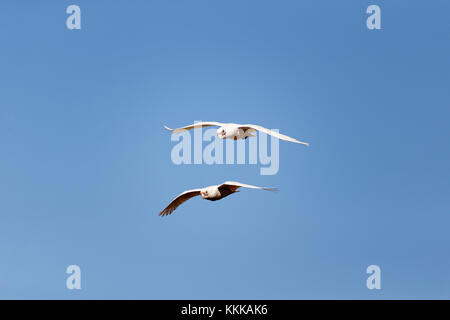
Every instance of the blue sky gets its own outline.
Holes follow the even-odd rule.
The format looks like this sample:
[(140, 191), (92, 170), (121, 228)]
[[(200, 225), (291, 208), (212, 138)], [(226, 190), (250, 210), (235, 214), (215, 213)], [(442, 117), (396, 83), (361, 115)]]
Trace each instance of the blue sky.
[[(450, 107), (450, 3), (446, 1), (216, 1), (76, 1), (2, 1), (0, 13), (0, 149), (0, 298), (113, 299), (441, 299), (450, 299), (450, 174), (449, 127)], [(162, 126), (180, 127), (196, 120), (261, 124), (312, 144), (309, 148), (285, 142), (280, 142), (280, 170), (275, 176), (260, 176), (258, 165), (174, 165), (169, 156), (174, 144)], [(214, 203), (193, 198), (165, 219), (157, 215), (175, 195), (185, 190), (220, 183), (227, 180), (279, 187), (277, 194), (248, 190)], [(73, 263), (82, 267), (82, 290), (66, 290), (66, 268)], [(72, 3), (81, 6), (82, 30), (67, 30), (65, 8)], [(371, 3), (381, 6), (382, 30), (371, 31), (366, 28), (366, 9)], [(366, 289), (366, 267), (373, 264), (381, 266), (382, 290)]]

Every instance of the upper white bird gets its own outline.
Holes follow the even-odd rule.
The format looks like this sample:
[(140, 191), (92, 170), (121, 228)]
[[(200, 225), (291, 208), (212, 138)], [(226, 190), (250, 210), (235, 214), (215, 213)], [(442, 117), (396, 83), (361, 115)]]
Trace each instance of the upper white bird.
[(186, 201), (193, 197), (200, 195), (204, 199), (208, 200), (213, 201), (219, 200), (233, 193), (240, 192), (236, 190), (241, 187), (256, 189), (260, 189), (264, 190), (273, 191), (277, 190), (276, 188), (260, 187), (231, 181), (227, 181), (219, 185), (210, 186), (205, 188), (188, 190), (182, 193), (175, 198), (171, 202), (164, 210), (159, 213), (160, 216), (165, 216), (170, 214), (179, 206)]
[(173, 132), (178, 133), (184, 130), (189, 130), (197, 128), (207, 127), (212, 126), (219, 126), (219, 129), (217, 131), (217, 135), (222, 139), (232, 139), (236, 140), (241, 139), (245, 139), (249, 137), (254, 136), (252, 133), (258, 131), (271, 135), (279, 139), (309, 146), (309, 143), (299, 141), (293, 138), (263, 127), (258, 125), (246, 124), (244, 125), (231, 123), (209, 122), (198, 122), (191, 125), (175, 129), (168, 128), (167, 126), (164, 126), (165, 129)]

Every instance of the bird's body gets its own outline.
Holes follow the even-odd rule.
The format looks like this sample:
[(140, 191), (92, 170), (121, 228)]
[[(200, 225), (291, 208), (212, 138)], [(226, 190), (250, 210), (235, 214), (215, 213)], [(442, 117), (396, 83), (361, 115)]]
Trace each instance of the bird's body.
[(258, 131), (267, 134), (271, 135), (279, 139), (304, 145), (308, 146), (310, 144), (303, 142), (299, 141), (291, 137), (281, 134), (278, 132), (257, 125), (247, 124), (244, 125), (232, 123), (208, 122), (198, 122), (187, 126), (174, 129), (169, 128), (164, 126), (166, 130), (176, 133), (186, 130), (190, 130), (192, 129), (213, 126), (219, 126), (219, 129), (217, 131), (217, 135), (222, 139), (231, 139), (235, 140), (244, 139), (254, 136), (254, 132)]
[(251, 133), (255, 131), (249, 128), (240, 127), (240, 125), (234, 124), (225, 124), (217, 130), (217, 134), (220, 138), (225, 139), (231, 139), (236, 140), (245, 139), (254, 135)]
[(202, 199), (213, 201), (216, 201), (224, 198), (233, 193), (240, 192), (236, 190), (241, 187), (242, 187), (272, 191), (276, 190), (275, 188), (259, 187), (231, 181), (230, 181), (217, 185), (209, 186), (204, 188), (188, 190), (182, 193), (174, 199), (172, 201), (159, 215), (162, 216), (169, 215), (180, 205), (191, 198), (196, 196), (201, 195)]

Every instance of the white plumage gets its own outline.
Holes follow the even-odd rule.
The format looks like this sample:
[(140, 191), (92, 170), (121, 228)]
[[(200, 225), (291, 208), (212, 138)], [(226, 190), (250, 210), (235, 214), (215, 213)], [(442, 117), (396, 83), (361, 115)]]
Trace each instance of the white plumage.
[(233, 140), (244, 139), (254, 136), (253, 134), (255, 131), (259, 131), (268, 134), (282, 140), (305, 145), (309, 147), (309, 143), (299, 141), (293, 138), (263, 127), (258, 125), (246, 124), (244, 125), (231, 123), (209, 122), (199, 122), (184, 127), (173, 129), (164, 126), (165, 129), (175, 133), (178, 133), (184, 130), (189, 130), (197, 128), (207, 127), (212, 126), (219, 126), (217, 133), (218, 136), (223, 139), (235, 139)]

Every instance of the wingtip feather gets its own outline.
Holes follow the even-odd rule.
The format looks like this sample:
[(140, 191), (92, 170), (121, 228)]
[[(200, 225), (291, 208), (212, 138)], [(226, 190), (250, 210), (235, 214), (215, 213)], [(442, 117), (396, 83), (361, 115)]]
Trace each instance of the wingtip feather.
[(308, 147), (311, 145), (309, 143), (296, 140), (295, 142), (299, 144), (302, 144)]

